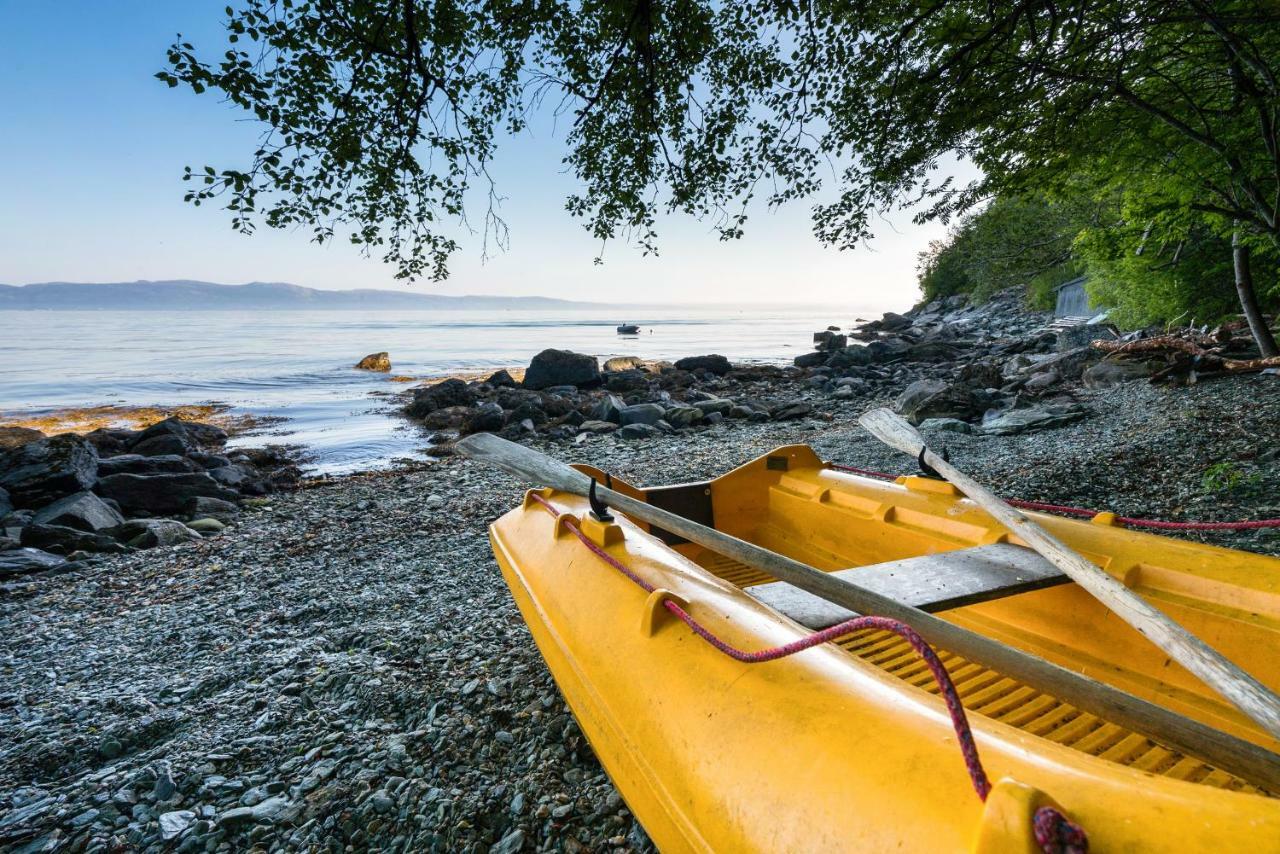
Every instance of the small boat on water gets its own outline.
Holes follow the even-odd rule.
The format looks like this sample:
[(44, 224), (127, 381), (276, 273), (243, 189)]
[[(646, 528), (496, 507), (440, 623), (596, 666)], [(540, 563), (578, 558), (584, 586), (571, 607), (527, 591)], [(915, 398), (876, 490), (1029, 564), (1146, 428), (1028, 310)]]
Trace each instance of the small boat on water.
[(622, 324), (617, 327), (617, 334), (622, 335), (635, 335), (639, 334), (639, 326), (634, 324)]
[[(735, 560), (614, 509), (611, 515), (579, 495), (543, 487), (490, 526), (493, 553), (537, 644), (591, 745), (633, 812), (662, 851), (1054, 851), (1042, 838), (1043, 806), (1052, 805), (1083, 831), (1091, 851), (1280, 851), (1280, 800), (1274, 780), (1226, 770), (1144, 733), (940, 648), (991, 787), (984, 800), (974, 796), (975, 779), (940, 683), (906, 637), (873, 625), (764, 664), (734, 659), (713, 644), (749, 651), (791, 646), (854, 615)], [(949, 622), (1094, 680), (1237, 740), (1271, 769), (1280, 742), (1176, 663), (944, 480), (910, 475), (889, 483), (836, 470), (803, 445), (787, 446), (708, 482), (641, 488), (608, 478), (613, 491), (910, 603)], [(1088, 522), (1029, 512), (1033, 520), (1274, 690), (1280, 684), (1280, 559), (1118, 528), (1109, 513)], [(678, 610), (697, 622), (706, 636), (670, 615)], [(603, 471), (576, 465), (604, 485)]]

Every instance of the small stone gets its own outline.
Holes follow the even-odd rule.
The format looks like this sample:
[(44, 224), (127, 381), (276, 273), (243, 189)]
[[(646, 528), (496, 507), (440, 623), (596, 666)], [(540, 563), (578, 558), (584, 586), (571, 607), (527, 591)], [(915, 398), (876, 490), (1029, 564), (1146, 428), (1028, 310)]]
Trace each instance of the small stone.
[(515, 854), (524, 848), (524, 832), (521, 828), (516, 828), (507, 834), (497, 843), (490, 848), (490, 854)]
[(384, 790), (379, 790), (370, 797), (370, 802), (376, 812), (382, 814), (386, 814), (392, 811), (395, 806), (395, 800)]
[(214, 518), (207, 517), (205, 518), (197, 519), (187, 523), (187, 527), (203, 535), (210, 534), (216, 534), (225, 530), (226, 526), (224, 523)]
[(167, 841), (175, 838), (180, 835), (196, 821), (196, 814), (189, 810), (180, 810), (163, 813), (159, 818), (160, 829), (162, 838)]
[(253, 822), (255, 819), (254, 808), (246, 807), (238, 807), (222, 812), (218, 818), (218, 825), (228, 830), (233, 830)]

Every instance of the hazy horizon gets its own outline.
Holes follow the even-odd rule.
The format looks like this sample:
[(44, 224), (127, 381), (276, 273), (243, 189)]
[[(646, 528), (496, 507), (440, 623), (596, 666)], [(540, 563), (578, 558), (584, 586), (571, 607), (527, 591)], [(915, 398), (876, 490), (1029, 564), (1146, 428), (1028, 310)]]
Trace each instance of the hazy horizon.
[(223, 3), (206, 0), (182, 4), (137, 0), (111, 4), (73, 1), (8, 7), (0, 38), (0, 101), (12, 132), (0, 136), (0, 175), (8, 202), (0, 208), (0, 281), (23, 283), (54, 281), (100, 282), (189, 278), (217, 282), (282, 281), (318, 289), (384, 289), (440, 295), (536, 295), (594, 302), (684, 304), (854, 304), (884, 309), (908, 306), (918, 299), (915, 277), (916, 255), (946, 230), (939, 224), (915, 226), (907, 213), (888, 218), (870, 247), (844, 253), (820, 245), (810, 232), (809, 209), (804, 203), (773, 212), (754, 210), (744, 240), (718, 242), (707, 224), (685, 217), (662, 218), (658, 258), (617, 242), (606, 249), (602, 266), (592, 263), (601, 247), (564, 209), (564, 199), (578, 186), (560, 163), (562, 138), (551, 115), (534, 115), (529, 132), (502, 141), (493, 169), (511, 232), (511, 247), (483, 262), (480, 236), (458, 229), (464, 247), (451, 261), (452, 278), (444, 283), (400, 284), (382, 262), (366, 258), (342, 238), (322, 247), (309, 242), (307, 232), (262, 230), (252, 238), (235, 234), (224, 211), (184, 204), (183, 166), (243, 166), (261, 128), (225, 103), (167, 87), (152, 77), (165, 63), (165, 50), (179, 31), (205, 55), (218, 56), (224, 48)]

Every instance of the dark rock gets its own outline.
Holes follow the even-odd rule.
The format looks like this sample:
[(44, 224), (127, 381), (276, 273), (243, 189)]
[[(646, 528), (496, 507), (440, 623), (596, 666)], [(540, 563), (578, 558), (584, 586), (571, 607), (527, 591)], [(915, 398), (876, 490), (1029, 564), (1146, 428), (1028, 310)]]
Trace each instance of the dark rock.
[(872, 360), (871, 354), (865, 346), (854, 346), (836, 350), (826, 359), (825, 366), (838, 370), (842, 370), (853, 367), (862, 367), (870, 364)]
[(139, 445), (164, 436), (176, 436), (183, 440), (184, 444), (193, 449), (214, 450), (222, 448), (228, 439), (227, 433), (217, 426), (193, 421), (187, 421), (176, 416), (172, 416), (150, 426), (141, 433), (131, 450), (136, 453), (143, 453), (147, 455), (157, 455), (138, 450)]
[(0, 520), (13, 511), (14, 509), (7, 490), (0, 488)]
[(579, 432), (594, 433), (607, 433), (612, 432), (618, 429), (617, 424), (608, 421), (598, 420), (587, 420), (578, 426)]
[(560, 385), (571, 385), (577, 387), (591, 387), (599, 384), (601, 380), (599, 366), (596, 357), (565, 350), (547, 349), (535, 355), (526, 371), (522, 384), (525, 388), (538, 390)]
[(952, 418), (931, 418), (919, 423), (919, 430), (926, 431), (951, 432), (965, 434), (973, 433), (975, 428), (967, 422)]
[(8, 450), (20, 447), (34, 441), (44, 438), (44, 435), (41, 431), (29, 428), (13, 426), (0, 426), (0, 451)]
[(461, 429), (464, 434), (482, 432), (495, 432), (501, 430), (506, 420), (505, 413), (499, 404), (488, 401), (481, 404), (473, 410), (464, 418)]
[(1081, 419), (1090, 414), (1090, 410), (1081, 404), (1066, 404), (1010, 410), (984, 421), (980, 429), (984, 435), (1011, 435), (1044, 428), (1065, 425)]
[(389, 372), (392, 366), (389, 357), (389, 353), (384, 351), (367, 355), (360, 360), (355, 366), (356, 369), (380, 372)]
[(1056, 355), (1035, 364), (1034, 371), (1037, 373), (1052, 370), (1058, 373), (1064, 380), (1076, 380), (1080, 379), (1087, 367), (1101, 360), (1103, 353), (1087, 346), (1082, 346), (1064, 353)]
[(659, 383), (662, 388), (669, 390), (681, 389), (692, 385), (696, 378), (692, 372), (672, 368), (663, 371), (659, 378)]
[(722, 398), (713, 398), (711, 399), (701, 400), (696, 403), (697, 408), (699, 409), (706, 415), (717, 413), (724, 415), (728, 413), (734, 406), (734, 401)]
[(865, 347), (872, 363), (881, 363), (894, 361), (904, 358), (913, 347), (912, 343), (900, 337), (892, 337), (870, 342)]
[(548, 416), (544, 409), (531, 401), (522, 404), (505, 416), (508, 423), (519, 423), (526, 420), (530, 421), (535, 427), (547, 423)]
[(33, 524), (64, 526), (87, 532), (95, 532), (116, 527), (124, 521), (123, 517), (97, 495), (89, 491), (82, 491), (63, 498), (37, 511), (32, 520)]
[(63, 434), (34, 441), (0, 454), (0, 486), (8, 491), (14, 506), (31, 508), (43, 506), (65, 495), (92, 488), (97, 480), (98, 455), (95, 447), (82, 437), (72, 434)]
[(137, 441), (142, 432), (121, 428), (100, 428), (84, 435), (84, 438), (98, 450), (100, 457), (109, 457), (127, 453), (132, 444)]
[(1102, 361), (1085, 370), (1082, 376), (1084, 387), (1091, 389), (1105, 389), (1130, 381), (1148, 378), (1160, 368), (1160, 363), (1153, 361), (1126, 361), (1122, 362)]
[(1032, 375), (1026, 382), (1023, 387), (1026, 390), (1033, 393), (1039, 393), (1057, 384), (1061, 381), (1061, 376), (1055, 371), (1052, 370), (1048, 371), (1043, 371)]
[(489, 376), (484, 382), (495, 388), (504, 388), (517, 387), (518, 384), (506, 369), (500, 369)]
[(619, 413), (619, 424), (625, 426), (635, 424), (652, 425), (664, 417), (664, 410), (662, 406), (652, 403), (645, 403), (623, 407)]
[(1003, 376), (1000, 368), (996, 363), (985, 361), (976, 361), (963, 365), (957, 375), (957, 379), (964, 384), (980, 389), (997, 389), (1003, 384)]
[(34, 548), (21, 548), (0, 552), (0, 578), (52, 569), (60, 567), (67, 563), (65, 558)]
[(621, 411), (626, 408), (625, 401), (612, 394), (607, 394), (590, 410), (591, 419), (610, 422), (618, 425), (621, 421)]
[(240, 514), (240, 506), (232, 502), (217, 498), (202, 496), (198, 496), (190, 500), (183, 511), (193, 518), (212, 518), (224, 523), (233, 522)]
[(451, 378), (438, 383), (413, 390), (413, 400), (406, 408), (406, 413), (412, 417), (422, 418), (437, 410), (454, 407), (471, 407), (476, 401), (475, 394), (463, 380)]
[(617, 435), (624, 439), (631, 440), (649, 438), (656, 436), (660, 434), (660, 430), (656, 427), (652, 425), (643, 423), (631, 423), (622, 427), (617, 430)]
[(246, 464), (233, 463), (230, 465), (208, 470), (207, 475), (218, 483), (231, 489), (244, 492), (250, 484), (257, 482), (260, 478), (259, 472), (254, 468)]
[(159, 515), (179, 513), (194, 498), (203, 496), (232, 501), (240, 497), (206, 472), (146, 475), (116, 474), (100, 479), (95, 490), (102, 496), (113, 499), (127, 512), (142, 511)]
[(770, 413), (773, 418), (779, 420), (791, 420), (809, 415), (812, 411), (812, 405), (804, 401), (790, 401), (774, 408)]
[(947, 362), (955, 360), (961, 351), (960, 347), (945, 342), (934, 341), (925, 342), (912, 346), (902, 354), (902, 359), (910, 361), (923, 362)]
[(932, 379), (916, 380), (905, 389), (895, 402), (895, 410), (914, 425), (931, 418), (952, 418), (963, 420), (973, 418), (984, 410), (986, 402), (965, 386)]
[(722, 376), (732, 371), (732, 366), (727, 358), (718, 354), (709, 354), (709, 355), (685, 357), (674, 362), (676, 369), (684, 371), (705, 371)]
[(144, 456), (139, 454), (125, 454), (100, 459), (98, 469), (99, 478), (115, 474), (141, 474), (178, 473), (196, 471), (198, 466), (184, 456), (170, 455)]
[(908, 317), (892, 312), (886, 312), (880, 322), (880, 328), (889, 331), (896, 331), (904, 329), (912, 325), (912, 321)]
[(424, 426), (433, 429), (458, 429), (471, 414), (471, 407), (460, 405), (456, 406), (450, 406), (434, 410), (428, 413), (423, 419)]
[[(188, 455), (188, 459), (197, 466), (206, 470), (210, 470), (230, 465), (231, 461), (228, 457), (221, 454), (217, 454), (200, 451), (195, 451)], [(102, 473), (100, 466), (100, 476)]]
[(135, 519), (127, 522), (112, 533), (133, 548), (149, 548), (172, 545), (199, 540), (201, 535), (180, 522), (169, 519)]
[(195, 446), (185, 434), (171, 433), (167, 433), (141, 439), (133, 445), (131, 449), (132, 455), (151, 456), (182, 456), (195, 450)]
[(704, 413), (698, 407), (677, 405), (666, 409), (664, 417), (673, 427), (678, 428), (691, 426), (703, 418)]
[(62, 554), (68, 554), (75, 551), (100, 552), (121, 552), (125, 551), (121, 544), (108, 535), (80, 530), (60, 525), (34, 523), (22, 529), (20, 541), (22, 545)]
[(812, 368), (825, 364), (830, 354), (819, 351), (817, 352), (803, 354), (794, 358), (793, 362), (796, 367), (801, 368)]
[(602, 375), (605, 387), (611, 391), (618, 392), (634, 391), (645, 388), (648, 382), (648, 375), (639, 370), (630, 369), (616, 372), (606, 372)]

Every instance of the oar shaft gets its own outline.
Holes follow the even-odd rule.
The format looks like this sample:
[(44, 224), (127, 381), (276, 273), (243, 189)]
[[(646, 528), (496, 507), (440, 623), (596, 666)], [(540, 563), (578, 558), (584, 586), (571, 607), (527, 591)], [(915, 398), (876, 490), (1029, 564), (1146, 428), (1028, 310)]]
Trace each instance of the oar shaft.
[(1024, 514), (1014, 508), (946, 460), (928, 450), (918, 432), (899, 416), (884, 408), (865, 413), (859, 421), (876, 437), (905, 452), (917, 455), (924, 451), (924, 461), (1014, 534), (1064, 572), (1101, 603), (1259, 724), (1274, 737), (1280, 738), (1280, 699), (1265, 686), (1128, 588), (1123, 583), (1085, 559)]

